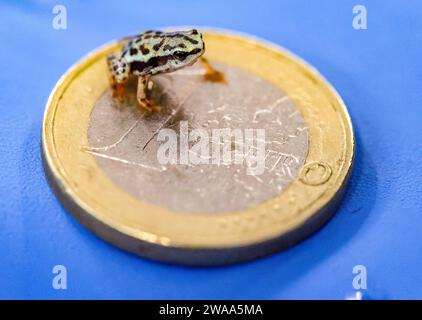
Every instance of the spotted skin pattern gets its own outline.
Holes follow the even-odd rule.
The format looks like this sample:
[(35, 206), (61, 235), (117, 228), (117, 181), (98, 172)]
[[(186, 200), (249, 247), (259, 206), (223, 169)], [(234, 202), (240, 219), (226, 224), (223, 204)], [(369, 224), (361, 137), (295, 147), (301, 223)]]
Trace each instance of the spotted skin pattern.
[(131, 75), (138, 76), (138, 92), (137, 96), (140, 107), (149, 111), (157, 109), (152, 102), (147, 99), (145, 93), (149, 77), (158, 74), (172, 72), (179, 69), (193, 64), (204, 54), (205, 48), (205, 44), (202, 38), (202, 34), (197, 29), (193, 29), (188, 31), (169, 32), (153, 31), (147, 31), (130, 39), (118, 54), (114, 55), (109, 55), (107, 60), (114, 96), (122, 100), (124, 95), (124, 84)]

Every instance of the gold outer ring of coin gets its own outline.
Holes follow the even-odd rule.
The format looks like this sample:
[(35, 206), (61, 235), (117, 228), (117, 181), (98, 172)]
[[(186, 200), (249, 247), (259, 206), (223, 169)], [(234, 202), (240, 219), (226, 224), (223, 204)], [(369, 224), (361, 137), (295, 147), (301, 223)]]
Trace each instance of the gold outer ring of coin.
[(222, 31), (207, 31), (203, 33), (207, 46), (206, 57), (212, 61), (220, 62), (246, 70), (276, 85), (286, 93), (300, 111), (309, 129), (309, 149), (305, 163), (298, 177), (279, 195), (254, 207), (237, 211), (208, 215), (175, 212), (136, 199), (115, 185), (100, 168), (92, 155), (81, 151), (82, 146), (89, 146), (87, 133), (90, 114), (95, 102), (109, 87), (105, 56), (118, 50), (121, 44), (117, 41), (106, 45), (90, 54), (74, 65), (57, 83), (47, 102), (42, 131), (42, 154), (45, 171), (51, 186), (65, 208), (79, 221), (100, 237), (121, 248), (145, 257), (170, 263), (207, 266), (228, 264), (257, 258), (293, 245), (321, 227), (334, 213), (343, 195), (351, 171), (354, 155), (354, 138), (352, 126), (347, 110), (341, 98), (326, 80), (314, 69), (292, 54), (277, 46), (248, 36)]

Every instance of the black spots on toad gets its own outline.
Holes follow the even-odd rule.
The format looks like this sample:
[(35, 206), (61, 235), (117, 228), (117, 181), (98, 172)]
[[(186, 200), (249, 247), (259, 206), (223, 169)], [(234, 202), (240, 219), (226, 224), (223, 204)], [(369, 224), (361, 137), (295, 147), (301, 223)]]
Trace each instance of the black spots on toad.
[(139, 48), (139, 50), (143, 53), (141, 54), (147, 55), (150, 51), (150, 49), (144, 44), (142, 44)]
[(193, 44), (198, 44), (198, 41), (187, 36), (183, 36), (183, 39)]
[(161, 40), (161, 41), (153, 46), (153, 50), (158, 51), (164, 43), (164, 39)]

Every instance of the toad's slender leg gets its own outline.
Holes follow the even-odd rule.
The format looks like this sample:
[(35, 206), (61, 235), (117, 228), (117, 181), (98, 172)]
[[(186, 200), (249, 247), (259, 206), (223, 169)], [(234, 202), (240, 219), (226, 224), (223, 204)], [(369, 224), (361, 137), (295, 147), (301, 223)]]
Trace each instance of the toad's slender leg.
[(116, 83), (112, 83), (113, 97), (117, 98), (120, 102), (124, 102), (125, 96), (125, 86), (124, 84), (115, 82)]
[(146, 111), (150, 112), (155, 111), (160, 111), (161, 109), (160, 107), (156, 106), (156, 104), (152, 101), (148, 99), (146, 94), (149, 78), (148, 76), (138, 77), (137, 94), (137, 99), (139, 107)]
[(227, 84), (227, 82), (225, 78), (224, 73), (221, 72), (212, 67), (208, 60), (206, 58), (202, 57), (201, 56), (200, 60), (203, 65), (205, 69), (205, 73), (204, 76), (205, 80), (213, 82), (222, 82)]
[(113, 92), (113, 97), (117, 98), (120, 102), (124, 102), (125, 92), (125, 86), (124, 82), (117, 82), (115, 78), (115, 74), (116, 58), (114, 55), (109, 55), (107, 61), (108, 61), (109, 77), (110, 84)]

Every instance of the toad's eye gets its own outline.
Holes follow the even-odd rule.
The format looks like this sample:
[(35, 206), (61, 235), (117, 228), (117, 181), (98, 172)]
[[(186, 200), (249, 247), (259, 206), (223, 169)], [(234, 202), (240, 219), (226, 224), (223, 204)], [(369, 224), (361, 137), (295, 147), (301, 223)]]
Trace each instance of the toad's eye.
[(185, 53), (182, 51), (178, 51), (174, 52), (173, 56), (179, 60), (184, 60), (185, 56)]

